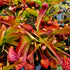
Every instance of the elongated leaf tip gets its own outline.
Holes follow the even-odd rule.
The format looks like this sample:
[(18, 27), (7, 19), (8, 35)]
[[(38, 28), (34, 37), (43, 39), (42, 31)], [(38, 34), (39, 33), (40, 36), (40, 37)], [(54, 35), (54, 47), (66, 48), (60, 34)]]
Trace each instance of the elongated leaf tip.
[(47, 3), (45, 1), (42, 6), (43, 10), (44, 9), (49, 7)]

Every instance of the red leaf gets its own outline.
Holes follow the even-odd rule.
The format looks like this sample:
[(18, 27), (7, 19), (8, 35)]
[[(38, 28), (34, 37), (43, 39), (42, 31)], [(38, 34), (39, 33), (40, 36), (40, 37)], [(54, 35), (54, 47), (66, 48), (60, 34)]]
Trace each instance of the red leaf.
[(15, 22), (15, 17), (13, 16), (6, 16), (4, 21), (1, 21), (4, 23), (11, 26), (15, 26), (19, 25), (19, 22), (18, 24), (16, 20)]
[(25, 30), (30, 31), (34, 28), (29, 24), (27, 24), (23, 23), (22, 26)]
[(34, 66), (30, 64), (27, 62), (26, 62), (25, 66), (25, 70), (34, 70)]
[(20, 48), (19, 46), (20, 46), (22, 42), (22, 38), (20, 41), (21, 42), (19, 42), (17, 47), (16, 48), (16, 52), (17, 54)]
[(41, 66), (47, 69), (48, 68), (50, 64), (49, 59), (42, 59), (41, 62)]
[(48, 7), (48, 4), (44, 2), (42, 6), (43, 9), (40, 9), (37, 19), (37, 32), (39, 30), (39, 26), (42, 19)]
[(37, 32), (38, 35), (43, 35), (48, 34), (52, 32), (52, 30), (46, 30), (48, 31), (40, 30), (38, 31)]
[(25, 62), (23, 62), (19, 64), (15, 67), (16, 70), (20, 70), (23, 66), (25, 69), (26, 70), (34, 70), (34, 65), (29, 64), (26, 60)]
[(19, 64), (14, 68), (17, 70), (19, 70), (25, 66), (25, 63), (21, 63)]
[(16, 49), (17, 54), (20, 56), (21, 56), (24, 49), (26, 50), (25, 47), (26, 47), (29, 42), (30, 44), (31, 39), (28, 37), (30, 36), (24, 35), (21, 37), (21, 39)]
[(50, 25), (50, 26), (45, 25), (43, 29), (50, 30), (52, 30), (53, 31), (58, 29), (58, 27), (54, 25)]
[(50, 67), (53, 68), (57, 68), (57, 64), (55, 60), (51, 60), (50, 63)]
[(46, 57), (39, 48), (38, 50), (40, 54), (42, 59), (46, 59)]
[(8, 55), (8, 61), (14, 63), (12, 62), (16, 62), (19, 58), (19, 57), (15, 51), (12, 46), (9, 48)]
[[(34, 55), (31, 55), (31, 56), (28, 60), (33, 66), (34, 64)], [(30, 55), (33, 51), (33, 47), (30, 47), (29, 52)]]
[(25, 2), (27, 0), (22, 0)]
[[(25, 42), (21, 47), (20, 41), (16, 49), (16, 51), (19, 56), (21, 56), (23, 50), (27, 44), (27, 42)], [(19, 46), (19, 44), (20, 44), (20, 45)]]
[(69, 58), (65, 56), (64, 55), (63, 60), (62, 66), (64, 70), (70, 70), (70, 58)]

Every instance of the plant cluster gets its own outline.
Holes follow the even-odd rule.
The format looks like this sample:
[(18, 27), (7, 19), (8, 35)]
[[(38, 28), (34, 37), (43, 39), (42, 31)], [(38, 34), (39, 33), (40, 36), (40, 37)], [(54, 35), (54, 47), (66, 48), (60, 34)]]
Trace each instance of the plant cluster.
[[(9, 70), (13, 68), (16, 68), (14, 69), (19, 70), (24, 67), (25, 69), (26, 70), (34, 70), (35, 68), (35, 61), (40, 61), (41, 66), (45, 68), (46, 69), (50, 66), (52, 68), (57, 68), (57, 65), (61, 65), (63, 69), (64, 70), (70, 70), (70, 54), (69, 54), (65, 51), (69, 51), (69, 47), (66, 45), (65, 40), (67, 40), (69, 35), (70, 35), (70, 26), (68, 24), (64, 24), (63, 28), (62, 26), (61, 28), (60, 24), (57, 19), (53, 19), (53, 17), (55, 14), (59, 14), (63, 11), (62, 10), (56, 11), (50, 14), (49, 15), (50, 10), (54, 4), (58, 4), (60, 2), (65, 1), (63, 0), (31, 0), (0, 0), (0, 8), (4, 7), (0, 13), (0, 45), (0, 51), (1, 49), (0, 56), (0, 67), (3, 67), (3, 70)], [(60, 21), (62, 23), (67, 21), (70, 20), (70, 18), (67, 18), (67, 19)], [(28, 17), (31, 16), (32, 18), (32, 19), (30, 22), (29, 20), (29, 24), (27, 24), (27, 20), (31, 18)]]

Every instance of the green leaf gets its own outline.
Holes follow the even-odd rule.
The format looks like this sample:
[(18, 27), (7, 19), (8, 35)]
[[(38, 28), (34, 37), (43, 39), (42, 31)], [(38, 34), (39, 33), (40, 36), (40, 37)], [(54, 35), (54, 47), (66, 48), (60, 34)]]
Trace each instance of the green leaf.
[(21, 17), (23, 17), (23, 18), (29, 13), (25, 10), (22, 14)]
[(2, 29), (0, 31), (0, 47), (2, 45), (4, 36), (6, 30), (5, 26), (2, 26)]
[(31, 0), (34, 1), (40, 5), (41, 6), (42, 6), (42, 2), (39, 0)]
[(9, 70), (16, 66), (18, 63), (19, 62), (17, 62), (13, 64), (8, 66), (4, 66), (3, 69), (4, 70)]
[(18, 42), (14, 41), (9, 41), (6, 43), (16, 46), (18, 45)]
[(12, 19), (5, 22), (7, 23), (7, 24), (11, 26), (18, 26), (20, 24), (16, 22), (18, 21), (16, 21)]
[(23, 11), (21, 9), (18, 13), (18, 18), (22, 13)]
[(63, 70), (62, 66), (61, 65), (57, 65), (57, 68), (55, 69), (52, 68), (51, 70)]
[(45, 1), (48, 3), (49, 3), (53, 2), (50, 0)]
[(70, 27), (68, 27), (66, 28), (60, 29), (52, 32), (51, 34), (54, 35), (70, 35)]
[(68, 44), (70, 44), (70, 34), (68, 37)]
[(16, 34), (18, 33), (12, 33), (10, 34), (5, 37), (4, 36), (4, 40), (3, 43), (7, 43), (18, 39), (22, 36), (21, 35), (20, 33)]
[(19, 0), (11, 0), (17, 5)]
[(2, 11), (0, 11), (0, 16), (2, 13)]
[(33, 15), (37, 17), (38, 15), (36, 11), (32, 9), (28, 8), (27, 7), (26, 11)]
[(62, 66), (60, 65), (58, 65), (57, 68), (57, 70), (63, 70)]
[(7, 38), (8, 36), (9, 35), (21, 32), (23, 30), (17, 26), (13, 26), (11, 27), (10, 27), (6, 30), (4, 38)]
[(13, 27), (8, 28), (5, 33), (4, 38), (3, 44), (4, 43), (6, 43), (14, 41), (20, 38), (21, 38), (22, 32), (21, 34), (22, 29), (17, 26), (13, 26)]
[(0, 26), (1, 28), (1, 23)]
[(48, 0), (45, 2), (50, 3), (52, 3), (57, 4), (57, 3), (65, 1), (66, 0)]

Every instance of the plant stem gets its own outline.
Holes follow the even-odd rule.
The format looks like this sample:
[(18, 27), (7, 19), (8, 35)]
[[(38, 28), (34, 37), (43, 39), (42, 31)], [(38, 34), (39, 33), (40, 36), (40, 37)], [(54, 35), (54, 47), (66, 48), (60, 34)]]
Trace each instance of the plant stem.
[(50, 17), (56, 14), (58, 14), (62, 12), (62, 10), (61, 10), (59, 11), (58, 11), (48, 15), (48, 17)]
[(46, 15), (50, 13), (49, 12), (52, 7), (53, 6), (50, 6), (46, 13)]
[(62, 64), (62, 61), (60, 56), (55, 50), (51, 48), (50, 44), (49, 44), (42, 39), (41, 37), (36, 34), (37, 37), (39, 37), (40, 41), (41, 42), (45, 44), (47, 48), (49, 48), (50, 51), (55, 55), (58, 60), (59, 60), (60, 64)]
[(55, 48), (55, 49), (68, 56), (69, 58), (70, 56), (70, 55), (60, 49), (56, 47)]
[(64, 20), (59, 21), (62, 23), (63, 23), (69, 20), (70, 20), (70, 17)]
[(32, 53), (28, 55), (27, 59), (29, 59), (36, 51), (40, 46), (40, 44), (38, 44)]
[(55, 57), (51, 55), (49, 51), (48, 51), (46, 48), (47, 52), (51, 58), (57, 61), (58, 64), (58, 61)]
[(27, 34), (30, 38), (31, 36), (31, 39), (38, 41), (35, 37), (33, 37), (30, 33), (26, 31)]

